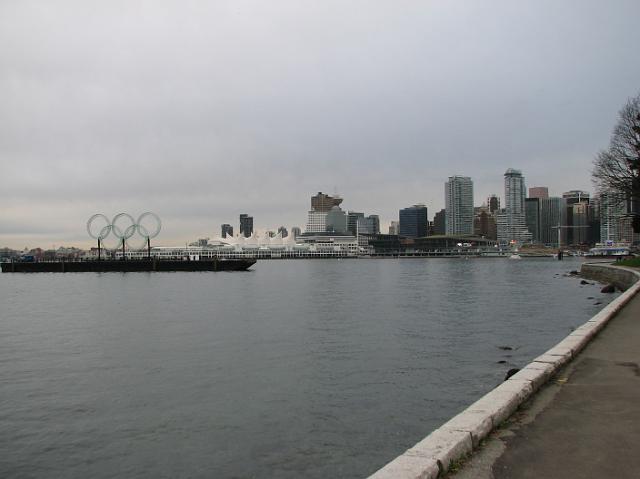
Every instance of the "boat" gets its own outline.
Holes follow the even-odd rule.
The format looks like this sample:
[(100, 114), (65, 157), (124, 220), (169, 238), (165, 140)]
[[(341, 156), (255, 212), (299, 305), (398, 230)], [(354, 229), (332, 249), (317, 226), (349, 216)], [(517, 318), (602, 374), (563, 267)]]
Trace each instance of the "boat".
[(514, 260), (521, 260), (522, 258), (522, 256), (521, 255), (517, 253), (514, 253), (509, 256), (509, 259)]
[(256, 259), (251, 258), (233, 259), (219, 258), (196, 260), (172, 259), (162, 259), (151, 258), (147, 259), (125, 260), (96, 260), (74, 261), (17, 261), (0, 264), (3, 273), (15, 273), (20, 272), (27, 273), (50, 272), (48, 273), (63, 272), (180, 272), (233, 271), (244, 271), (256, 263)]
[(593, 249), (592, 247), (585, 256), (594, 257), (619, 257), (628, 256), (631, 254), (630, 247), (630, 243), (617, 243), (610, 241), (605, 242), (607, 243), (597, 243)]

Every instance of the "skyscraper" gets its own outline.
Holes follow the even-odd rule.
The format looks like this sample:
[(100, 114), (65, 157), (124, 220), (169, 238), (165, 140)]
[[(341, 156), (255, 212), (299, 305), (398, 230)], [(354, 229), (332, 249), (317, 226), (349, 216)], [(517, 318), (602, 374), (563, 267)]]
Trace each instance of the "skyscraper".
[(228, 236), (233, 237), (233, 226), (229, 224), (222, 224), (221, 227), (221, 236), (222, 238), (226, 238)]
[(530, 242), (532, 237), (526, 226), (525, 204), (526, 190), (524, 178), (521, 171), (510, 168), (504, 173), (505, 191), (505, 207), (497, 217), (497, 230), (498, 241), (503, 244), (512, 242), (521, 243)]
[(361, 212), (349, 211), (347, 215), (348, 231), (353, 235), (357, 234), (358, 227), (358, 223), (359, 219), (365, 217), (364, 213)]
[(339, 207), (343, 200), (338, 196), (333, 197), (325, 194), (321, 192), (318, 192), (317, 195), (311, 197), (311, 209), (315, 211), (326, 212), (330, 211), (335, 205)]
[(339, 234), (347, 234), (347, 215), (340, 207), (336, 205), (331, 208), (331, 210), (326, 213), (325, 225), (326, 227), (324, 231)]
[(447, 210), (443, 209), (438, 212), (436, 212), (434, 216), (433, 227), (433, 235), (446, 235), (446, 211)]
[(253, 233), (253, 217), (246, 214), (240, 214), (239, 220), (240, 226), (240, 234), (246, 237), (250, 237)]
[(342, 211), (339, 206), (343, 202), (342, 198), (329, 196), (321, 192), (316, 193), (318, 194), (311, 197), (311, 208), (308, 212), (308, 219), (305, 231), (308, 233), (323, 233), (327, 231), (327, 215), (334, 207), (338, 209), (338, 211)]
[(446, 235), (473, 235), (473, 230), (474, 213), (473, 204), (473, 183), (471, 178), (462, 176), (451, 176), (445, 184)]
[(525, 211), (526, 225), (528, 230), (532, 236), (532, 240), (535, 244), (540, 242), (540, 198), (536, 197), (530, 197), (525, 199)]
[(427, 218), (427, 206), (420, 204), (399, 210), (400, 229), (399, 234), (406, 237), (423, 237), (427, 236), (428, 219)]
[[(540, 209), (540, 242), (547, 245), (554, 246), (558, 246), (558, 226), (562, 226), (566, 224), (566, 201), (558, 197), (551, 197), (539, 199)], [(560, 235), (560, 244), (566, 244), (566, 229), (561, 228)]]
[(493, 194), (488, 197), (487, 201), (487, 205), (490, 214), (495, 214), (500, 208), (500, 199), (497, 195)]
[(580, 244), (587, 243), (588, 239), (588, 213), (590, 197), (589, 193), (581, 190), (572, 190), (562, 194), (567, 209), (566, 214), (566, 226), (571, 227), (566, 229), (567, 244)]
[(378, 215), (368, 215), (370, 216), (358, 218), (357, 223), (357, 233), (359, 234), (376, 235), (380, 233), (380, 224)]

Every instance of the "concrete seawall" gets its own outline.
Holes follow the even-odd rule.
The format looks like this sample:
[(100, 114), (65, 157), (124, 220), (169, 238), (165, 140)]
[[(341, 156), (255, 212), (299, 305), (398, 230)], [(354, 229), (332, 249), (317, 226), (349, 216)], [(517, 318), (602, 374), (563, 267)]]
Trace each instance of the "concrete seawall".
[(613, 284), (622, 291), (626, 291), (630, 287), (638, 280), (638, 272), (630, 268), (622, 267), (614, 267), (609, 263), (585, 263), (582, 267), (580, 273), (583, 277), (605, 283)]
[(469, 455), (489, 433), (509, 417), (562, 367), (581, 351), (586, 345), (640, 290), (640, 272), (629, 268), (615, 267), (609, 264), (597, 264), (592, 263), (583, 265), (581, 272), (583, 276), (601, 281), (615, 284), (625, 292), (555, 346), (536, 358), (516, 374), (491, 391), (422, 440), (373, 474), (369, 479), (434, 479), (448, 471), (451, 465)]

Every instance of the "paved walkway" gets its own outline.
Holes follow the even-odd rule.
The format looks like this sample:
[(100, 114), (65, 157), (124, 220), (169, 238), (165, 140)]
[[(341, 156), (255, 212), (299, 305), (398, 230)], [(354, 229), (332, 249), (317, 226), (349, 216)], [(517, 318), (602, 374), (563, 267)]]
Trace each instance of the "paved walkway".
[(617, 479), (640, 478), (640, 294), (637, 294), (591, 343), (545, 387), (512, 418), (507, 426), (493, 433), (481, 450), (475, 453), (459, 473), (447, 476), (456, 479), (520, 479), (613, 478)]

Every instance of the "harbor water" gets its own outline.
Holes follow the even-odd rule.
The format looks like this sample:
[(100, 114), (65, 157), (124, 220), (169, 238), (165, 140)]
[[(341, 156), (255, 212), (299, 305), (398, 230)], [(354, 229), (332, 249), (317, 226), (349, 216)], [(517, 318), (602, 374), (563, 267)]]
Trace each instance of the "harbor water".
[(0, 274), (0, 477), (131, 478), (283, 478), (366, 477), (502, 381), (508, 369), (523, 366), (591, 317), (613, 298), (600, 293), (600, 287), (565, 274), (581, 265), (578, 260), (524, 259), (364, 259), (260, 261), (245, 273), (138, 273)]

